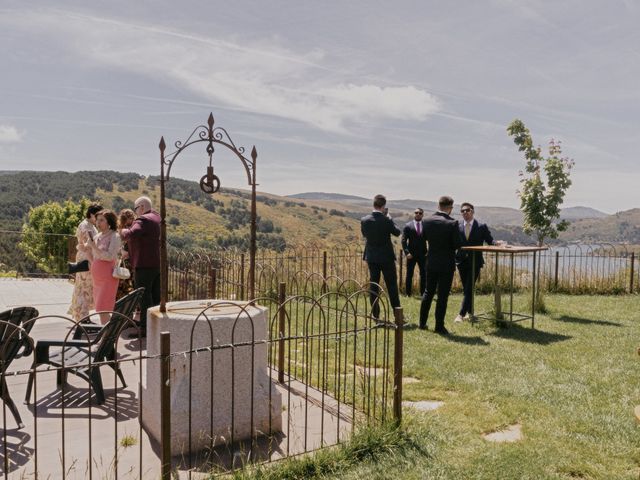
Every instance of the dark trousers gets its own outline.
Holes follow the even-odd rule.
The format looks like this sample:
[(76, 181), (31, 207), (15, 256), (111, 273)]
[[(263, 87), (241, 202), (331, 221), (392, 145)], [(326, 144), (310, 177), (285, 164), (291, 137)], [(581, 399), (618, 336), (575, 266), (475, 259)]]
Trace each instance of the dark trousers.
[(461, 316), (465, 316), (467, 313), (471, 313), (472, 292), (475, 283), (479, 277), (481, 269), (476, 266), (475, 277), (472, 282), (472, 268), (468, 265), (458, 265), (458, 270), (463, 288), (463, 299), (459, 313)]
[(424, 292), (426, 284), (426, 257), (414, 257), (406, 260), (406, 270), (405, 291), (407, 296), (411, 296), (412, 290), (413, 276), (416, 264), (417, 264), (419, 270), (420, 282), (420, 295)]
[(372, 314), (374, 318), (380, 318), (379, 292), (379, 286), (381, 274), (383, 275), (392, 308), (400, 307), (400, 303), (398, 290), (397, 275), (395, 262), (376, 263), (367, 261), (370, 274), (370, 299), (372, 307)]
[(443, 271), (436, 271), (427, 269), (426, 287), (422, 298), (420, 310), (420, 318), (419, 322), (421, 327), (426, 327), (430, 308), (434, 296), (437, 292), (437, 297), (435, 315), (435, 329), (438, 330), (444, 328), (444, 323), (446, 312), (448, 299), (454, 275), (455, 270), (453, 267), (451, 270)]
[(160, 304), (160, 268), (136, 268), (134, 274), (134, 284), (135, 288), (145, 287), (145, 291), (141, 301), (140, 312), (140, 328), (145, 330), (147, 322), (147, 309)]

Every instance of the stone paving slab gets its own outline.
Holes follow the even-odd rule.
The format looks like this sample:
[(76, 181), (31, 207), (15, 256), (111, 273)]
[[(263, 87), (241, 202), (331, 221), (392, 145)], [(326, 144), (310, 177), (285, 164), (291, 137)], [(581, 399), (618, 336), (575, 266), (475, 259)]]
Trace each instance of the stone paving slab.
[(17, 279), (7, 278), (0, 278), (0, 311), (17, 306), (31, 306), (37, 308), (41, 315), (66, 315), (70, 304), (73, 290), (73, 285), (68, 279), (43, 279), (21, 278)]
[(485, 434), (483, 434), (483, 438), (488, 441), (492, 442), (501, 443), (509, 443), (518, 441), (522, 439), (522, 426), (519, 424), (514, 424), (502, 430)]

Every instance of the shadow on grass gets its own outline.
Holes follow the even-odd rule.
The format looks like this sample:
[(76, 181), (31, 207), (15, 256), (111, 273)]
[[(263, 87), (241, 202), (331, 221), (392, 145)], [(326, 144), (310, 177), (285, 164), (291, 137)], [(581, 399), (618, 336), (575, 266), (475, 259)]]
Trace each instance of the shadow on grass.
[(482, 338), (477, 336), (472, 337), (462, 336), (451, 333), (443, 338), (447, 339), (446, 340), (466, 345), (475, 346), (487, 346), (491, 344)]
[(563, 315), (555, 320), (564, 322), (588, 325), (594, 324), (596, 325), (611, 326), (621, 327), (624, 326), (620, 323), (604, 320), (594, 320), (585, 318)]
[(554, 343), (571, 339), (574, 337), (566, 335), (546, 332), (534, 329), (522, 327), (516, 324), (514, 324), (506, 328), (500, 328), (490, 334), (496, 337), (543, 345), (548, 345)]

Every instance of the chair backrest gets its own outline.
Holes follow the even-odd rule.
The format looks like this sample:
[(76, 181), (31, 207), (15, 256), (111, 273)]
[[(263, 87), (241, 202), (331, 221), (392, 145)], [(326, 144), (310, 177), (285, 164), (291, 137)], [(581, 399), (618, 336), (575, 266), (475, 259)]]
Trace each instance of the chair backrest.
[(93, 361), (102, 361), (111, 358), (115, 352), (117, 340), (124, 329), (130, 326), (132, 326), (130, 318), (115, 311), (111, 316), (110, 320), (102, 327), (92, 344), (97, 346), (93, 352)]
[(133, 291), (121, 298), (115, 303), (113, 311), (120, 313), (127, 317), (132, 318), (136, 308), (141, 301), (143, 295), (145, 290), (143, 287), (133, 290)]
[(0, 372), (4, 372), (14, 359), (31, 354), (32, 350), (32, 346), (27, 337), (30, 332), (34, 322), (28, 321), (39, 316), (38, 310), (32, 307), (17, 307), (0, 313)]

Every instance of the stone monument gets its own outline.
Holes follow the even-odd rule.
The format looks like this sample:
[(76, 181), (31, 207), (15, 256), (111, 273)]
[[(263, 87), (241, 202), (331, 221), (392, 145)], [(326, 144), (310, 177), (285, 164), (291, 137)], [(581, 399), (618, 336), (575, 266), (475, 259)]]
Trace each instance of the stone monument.
[[(186, 454), (189, 450), (189, 425), (191, 425), (191, 452), (227, 443), (281, 431), (282, 400), (269, 375), (268, 364), (268, 323), (267, 308), (257, 305), (250, 305), (245, 302), (218, 300), (200, 300), (168, 303), (163, 314), (157, 306), (148, 310), (147, 339), (148, 356), (160, 355), (160, 332), (169, 332), (172, 356), (170, 362), (171, 418), (171, 455)], [(160, 359), (148, 359), (146, 366), (146, 377), (143, 376), (141, 414), (143, 425), (153, 439), (160, 441)], [(176, 352), (188, 352), (195, 350), (199, 352), (175, 355)]]

